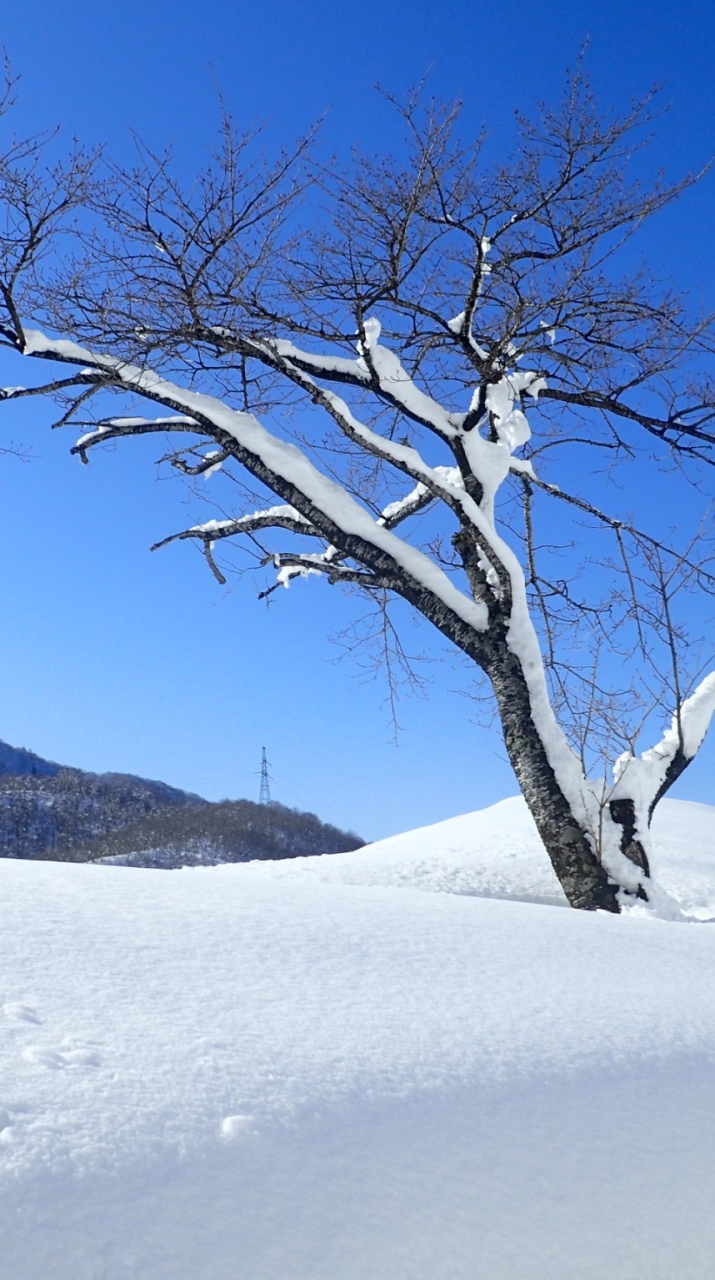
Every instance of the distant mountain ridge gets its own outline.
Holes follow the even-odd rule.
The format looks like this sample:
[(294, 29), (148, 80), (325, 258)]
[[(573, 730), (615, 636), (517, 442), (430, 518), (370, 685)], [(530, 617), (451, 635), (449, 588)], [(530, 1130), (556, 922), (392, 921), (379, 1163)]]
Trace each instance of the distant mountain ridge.
[(40, 757), (33, 752), (22, 748), (16, 748), (0, 740), (0, 775), (29, 776), (56, 776), (62, 767)]
[(48, 761), (30, 751), (0, 741), (0, 856), (16, 858), (49, 858), (65, 856), (80, 844), (105, 837), (115, 831), (138, 822), (151, 813), (186, 806), (208, 806), (207, 801), (158, 781), (144, 779), (137, 776), (112, 773), (97, 774)]
[(363, 846), (360, 837), (321, 822), (315, 815), (302, 813), (280, 805), (264, 806), (245, 800), (214, 803), (161, 782), (130, 775), (111, 773), (97, 774), (47, 761), (30, 751), (0, 742), (0, 858), (81, 861), (109, 859), (129, 865), (166, 868), (342, 852)]

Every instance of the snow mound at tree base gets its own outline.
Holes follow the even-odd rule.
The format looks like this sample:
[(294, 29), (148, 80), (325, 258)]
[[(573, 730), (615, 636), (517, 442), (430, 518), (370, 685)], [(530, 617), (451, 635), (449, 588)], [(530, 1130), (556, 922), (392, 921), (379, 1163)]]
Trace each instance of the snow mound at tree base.
[[(715, 928), (580, 912), (443, 891), (458, 858), (451, 836), (442, 851), (432, 827), (432, 861), (443, 866), (430, 893), (385, 875), (409, 861), (405, 848), (334, 856), (300, 864), (257, 864), (167, 872), (7, 861), (0, 864), (4, 927), (0, 944), (0, 1204), (4, 1280), (432, 1280), (709, 1280), (715, 1248), (713, 1125), (715, 1121)], [(685, 883), (697, 884), (708, 853), (698, 833), (699, 806), (672, 804), (685, 855), (664, 851)], [(472, 858), (493, 856), (494, 810), (455, 821), (471, 824)], [(350, 883), (359, 857), (379, 857), (374, 883)], [(419, 831), (413, 838), (416, 865), (427, 859)]]

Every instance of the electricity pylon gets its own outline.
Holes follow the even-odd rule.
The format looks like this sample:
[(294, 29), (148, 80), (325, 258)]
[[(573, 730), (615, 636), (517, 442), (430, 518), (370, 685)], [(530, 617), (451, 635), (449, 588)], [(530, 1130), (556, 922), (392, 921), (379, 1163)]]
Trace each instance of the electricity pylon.
[(260, 776), (259, 804), (264, 805), (271, 805), (270, 784), (269, 786), (270, 776), (268, 770), (268, 766), (265, 747), (262, 747), (262, 758)]

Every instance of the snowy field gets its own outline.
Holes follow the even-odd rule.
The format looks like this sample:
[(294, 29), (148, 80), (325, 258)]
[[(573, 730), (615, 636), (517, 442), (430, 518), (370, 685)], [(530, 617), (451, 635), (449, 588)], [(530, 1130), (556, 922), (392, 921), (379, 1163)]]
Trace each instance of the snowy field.
[(627, 1280), (713, 1280), (715, 1266), (715, 927), (715, 808), (666, 800), (657, 812), (655, 864), (660, 880), (696, 924), (576, 913), (566, 908), (522, 802), (511, 799), (484, 811), (331, 858), (166, 872), (0, 860), (3, 929), (0, 944), (0, 1269), (3, 1280)]

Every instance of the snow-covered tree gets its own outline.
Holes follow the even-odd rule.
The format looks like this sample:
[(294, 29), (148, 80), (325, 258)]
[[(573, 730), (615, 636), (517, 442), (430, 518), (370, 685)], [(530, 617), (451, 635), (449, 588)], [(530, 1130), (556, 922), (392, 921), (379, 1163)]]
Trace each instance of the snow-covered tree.
[[(6, 401), (39, 394), (62, 402), (61, 422), (82, 429), (74, 450), (82, 460), (104, 443), (154, 432), (171, 439), (166, 461), (190, 478), (232, 470), (245, 503), (172, 536), (199, 543), (216, 578), (225, 580), (225, 548), (240, 542), (277, 576), (268, 591), (314, 575), (370, 598), (383, 619), (395, 598), (415, 609), (487, 679), (516, 777), (565, 892), (573, 907), (614, 911), (637, 899), (658, 902), (648, 863), (648, 830), (654, 807), (697, 754), (715, 707), (713, 656), (696, 645), (715, 571), (701, 483), (715, 460), (715, 394), (700, 365), (712, 348), (713, 322), (690, 316), (683, 300), (641, 265), (627, 273), (632, 232), (690, 185), (644, 184), (628, 175), (651, 104), (642, 101), (623, 118), (600, 115), (579, 69), (558, 109), (519, 119), (514, 153), (502, 163), (492, 159), (492, 140), (462, 146), (456, 135), (457, 111), (433, 108), (420, 93), (398, 109), (408, 138), (402, 159), (354, 156), (342, 171), (312, 152), (312, 138), (268, 163), (256, 140), (224, 122), (221, 147), (194, 182), (182, 184), (170, 160), (139, 146), (134, 169), (107, 169), (82, 155), (49, 169), (39, 143), (10, 145), (2, 166), (2, 343), (53, 373), (30, 388), (5, 388)], [(673, 719), (659, 741), (639, 754), (644, 726), (665, 712)], [(643, 494), (658, 483), (658, 510), (644, 513)], [(564, 534), (565, 516), (576, 519), (576, 533)], [(107, 399), (133, 400), (110, 412)]]

